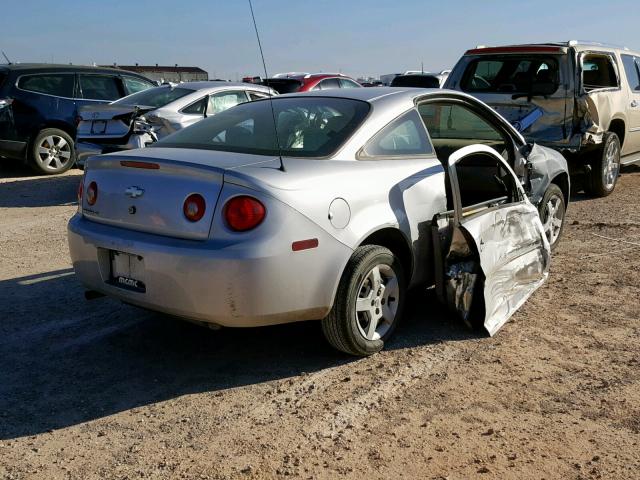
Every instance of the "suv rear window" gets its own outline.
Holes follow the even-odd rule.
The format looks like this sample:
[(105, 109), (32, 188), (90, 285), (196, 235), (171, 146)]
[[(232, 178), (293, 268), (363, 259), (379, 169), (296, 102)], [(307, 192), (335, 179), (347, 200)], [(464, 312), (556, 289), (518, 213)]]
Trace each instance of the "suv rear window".
[(559, 85), (559, 70), (557, 58), (537, 55), (505, 55), (503, 56), (483, 56), (470, 62), (465, 70), (461, 84), (463, 91), (483, 93), (518, 93), (523, 94), (542, 88), (549, 95), (556, 91)]
[(18, 82), (18, 87), (27, 91), (63, 97), (72, 98), (74, 91), (74, 74), (35, 74), (33, 75), (23, 75)]
[[(282, 155), (292, 157), (326, 157), (335, 152), (363, 121), (371, 106), (366, 102), (350, 99), (315, 97), (292, 97), (290, 98), (276, 98), (271, 101), (261, 101), (244, 103), (224, 111), (177, 132), (154, 144), (153, 147), (171, 147), (204, 149), (272, 156)], [(274, 117), (277, 124), (277, 132), (280, 148), (277, 144), (274, 129)]]
[(180, 98), (195, 92), (194, 90), (182, 88), (173, 88), (169, 86), (160, 86), (162, 87), (151, 88), (128, 96), (120, 99), (112, 103), (116, 104), (144, 106), (159, 108), (164, 106)]
[(278, 78), (271, 79), (266, 79), (261, 83), (272, 88), (281, 94), (294, 93), (298, 91), (302, 85), (301, 81), (295, 79), (285, 78), (282, 79)]

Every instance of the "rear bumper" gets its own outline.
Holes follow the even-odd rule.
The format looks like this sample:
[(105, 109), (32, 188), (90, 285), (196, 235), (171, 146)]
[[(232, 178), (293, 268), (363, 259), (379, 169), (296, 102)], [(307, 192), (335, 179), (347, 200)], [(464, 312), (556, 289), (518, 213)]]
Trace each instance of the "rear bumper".
[[(78, 214), (69, 221), (68, 238), (71, 257), (76, 274), (85, 287), (142, 307), (180, 317), (232, 327), (250, 327), (324, 318), (330, 309), (341, 273), (353, 251), (319, 229), (319, 248), (302, 252), (292, 252), (290, 243), (283, 242), (280, 250), (258, 248), (250, 243), (239, 246), (213, 240), (203, 241), (183, 240), (127, 230), (90, 221)], [(145, 293), (128, 290), (109, 284), (110, 268), (109, 249), (138, 255), (143, 257)]]

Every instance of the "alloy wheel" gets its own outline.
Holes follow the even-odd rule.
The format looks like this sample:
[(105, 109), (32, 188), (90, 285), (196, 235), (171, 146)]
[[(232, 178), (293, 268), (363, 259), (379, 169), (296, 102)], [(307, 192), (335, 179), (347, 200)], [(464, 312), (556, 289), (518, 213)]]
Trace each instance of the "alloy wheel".
[(604, 187), (608, 190), (612, 190), (614, 186), (619, 173), (619, 155), (620, 153), (618, 144), (616, 142), (612, 142), (608, 145), (605, 157), (605, 162), (603, 162), (602, 178)]
[(543, 227), (549, 243), (551, 246), (556, 242), (560, 235), (564, 219), (565, 211), (562, 199), (559, 195), (555, 194), (548, 198), (548, 200), (544, 208), (544, 217)]
[(399, 286), (396, 274), (390, 265), (378, 264), (373, 267), (363, 279), (358, 290), (358, 297), (355, 305), (357, 325), (362, 336), (368, 340), (376, 340), (382, 338), (392, 326), (395, 319), (399, 303)]
[(71, 145), (63, 137), (56, 135), (48, 135), (42, 139), (37, 148), (37, 155), (36, 159), (40, 164), (44, 170), (55, 171), (62, 170), (71, 159)]

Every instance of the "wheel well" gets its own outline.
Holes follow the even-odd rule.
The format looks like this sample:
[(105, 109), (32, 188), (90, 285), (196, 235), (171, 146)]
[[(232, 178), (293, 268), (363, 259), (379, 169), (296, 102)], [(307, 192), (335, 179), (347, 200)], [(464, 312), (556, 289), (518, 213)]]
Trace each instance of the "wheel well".
[(622, 147), (624, 143), (625, 134), (626, 130), (624, 121), (620, 119), (615, 119), (611, 121), (609, 127), (609, 131), (615, 133), (618, 137), (620, 141), (620, 146)]
[(41, 125), (34, 133), (31, 139), (32, 142), (40, 131), (49, 128), (55, 128), (63, 131), (68, 134), (75, 143), (76, 132), (76, 128), (65, 122), (59, 121), (47, 121)]
[(368, 236), (360, 245), (378, 245), (387, 248), (393, 252), (399, 259), (405, 272), (407, 283), (409, 283), (412, 276), (413, 260), (412, 252), (408, 242), (404, 235), (398, 230), (394, 228), (387, 228), (377, 231)]
[(569, 177), (567, 173), (561, 173), (554, 177), (551, 181), (551, 183), (556, 184), (561, 190), (564, 196), (565, 200), (565, 204), (568, 204), (570, 196), (570, 190)]

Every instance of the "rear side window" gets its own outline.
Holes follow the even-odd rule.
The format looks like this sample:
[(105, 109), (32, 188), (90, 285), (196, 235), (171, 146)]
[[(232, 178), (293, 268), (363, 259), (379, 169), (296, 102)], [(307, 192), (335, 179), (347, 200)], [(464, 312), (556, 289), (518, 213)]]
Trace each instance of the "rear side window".
[(115, 100), (120, 98), (124, 95), (121, 92), (118, 78), (114, 76), (104, 75), (91, 75), (81, 74), (79, 76), (80, 86), (82, 94), (82, 98), (86, 99), (101, 100)]
[(525, 93), (544, 87), (545, 93), (550, 95), (556, 91), (559, 85), (559, 68), (557, 58), (535, 55), (524, 56), (518, 55), (503, 55), (505, 56), (483, 57), (471, 61), (466, 68), (461, 82), (462, 90), (467, 92), (506, 93)]
[(377, 134), (368, 142), (359, 155), (359, 158), (363, 159), (416, 156), (421, 156), (434, 153), (420, 117), (414, 108), (412, 110), (393, 121)]
[(590, 91), (596, 89), (618, 87), (618, 81), (611, 57), (607, 55), (599, 54), (586, 54), (582, 60), (582, 81), (585, 91)]
[(125, 86), (126, 94), (128, 95), (142, 91), (154, 86), (148, 82), (135, 78), (124, 76), (123, 81)]
[(622, 60), (629, 85), (629, 88), (633, 91), (640, 91), (640, 73), (638, 69), (640, 58), (635, 57), (630, 55), (621, 55)]
[(347, 79), (339, 79), (339, 81), (341, 88), (359, 88), (362, 86), (357, 83), (351, 80)]
[(206, 112), (208, 116), (219, 113), (241, 103), (244, 103), (248, 101), (247, 96), (243, 90), (239, 92), (225, 92), (214, 94), (209, 97), (209, 101)]
[(70, 98), (74, 96), (74, 74), (45, 74), (43, 75), (25, 75), (19, 78), (18, 87), (24, 90), (39, 93)]
[(182, 113), (187, 114), (198, 115), (203, 116), (205, 112), (208, 99), (208, 97), (203, 97), (203, 98), (182, 109)]
[(340, 84), (337, 78), (331, 78), (323, 80), (317, 85), (319, 86), (313, 88), (316, 89), (323, 89), (321, 90), (340, 88)]

